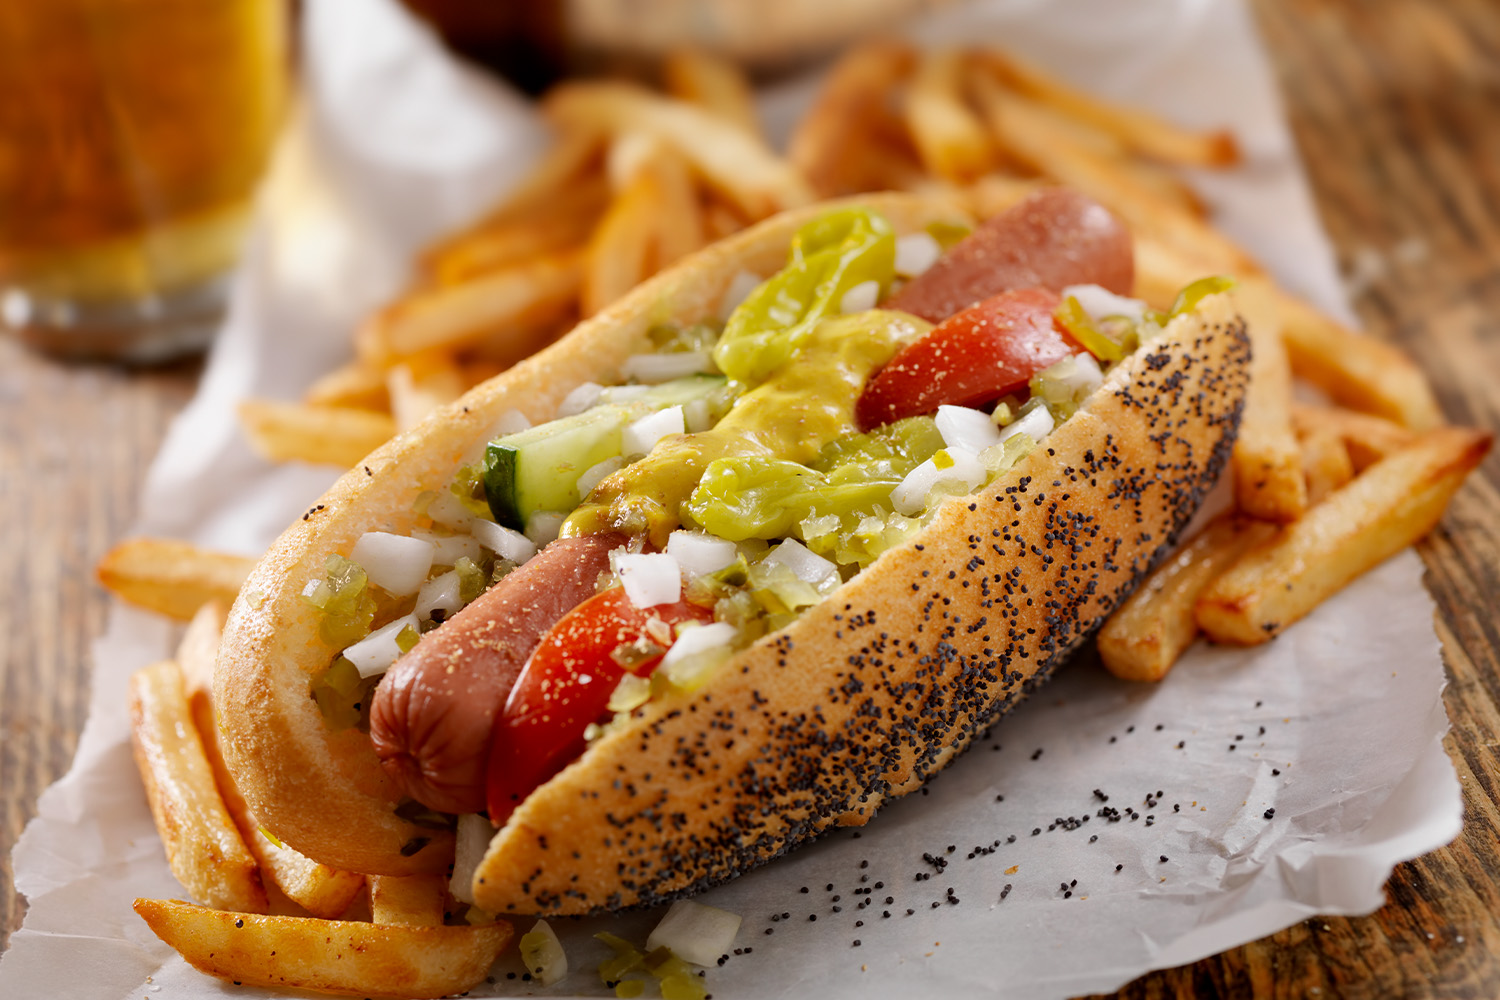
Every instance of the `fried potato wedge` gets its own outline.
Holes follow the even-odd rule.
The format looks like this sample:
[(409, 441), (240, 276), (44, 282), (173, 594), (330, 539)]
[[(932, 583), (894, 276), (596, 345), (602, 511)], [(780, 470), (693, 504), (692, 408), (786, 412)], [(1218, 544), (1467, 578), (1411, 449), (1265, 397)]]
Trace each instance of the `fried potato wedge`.
[(1200, 594), (1249, 547), (1273, 535), (1275, 527), (1230, 513), (1216, 518), (1149, 576), (1114, 613), (1099, 632), (1097, 647), (1105, 667), (1118, 678), (1135, 681), (1160, 681), (1197, 636), (1198, 628), (1193, 609)]
[(1294, 296), (1282, 292), (1278, 302), (1284, 340), (1293, 373), (1324, 390), (1336, 403), (1351, 409), (1381, 416), (1414, 430), (1428, 430), (1445, 422), (1426, 377), (1411, 359), (1394, 346), (1357, 333), (1341, 325)]
[(177, 651), (190, 712), (224, 806), (260, 869), (262, 879), (268, 879), (290, 899), (315, 916), (330, 918), (341, 916), (365, 885), (365, 876), (324, 866), (272, 839), (262, 830), (239, 792), (225, 764), (219, 744), (218, 729), (211, 696), (213, 667), (227, 614), (227, 606), (217, 600), (204, 604), (188, 625)]
[(1206, 590), (1197, 601), (1195, 613), (1200, 628), (1215, 641), (1246, 645), (1265, 642), (1305, 615), (1347, 583), (1429, 532), (1437, 523), (1452, 495), (1491, 447), (1491, 434), (1464, 428), (1438, 428), (1380, 460), (1268, 542), (1249, 551)]
[(1302, 453), (1293, 430), (1291, 411), (1292, 393), (1291, 376), (1280, 334), (1271, 287), (1264, 281), (1254, 280), (1241, 284), (1234, 296), (1247, 318), (1252, 344), (1252, 372), (1238, 437), (1231, 456), (1237, 506), (1244, 512), (1261, 520), (1285, 523), (1300, 518), (1307, 506), (1307, 490)]
[(439, 926), (443, 924), (445, 895), (448, 879), (441, 875), (414, 875), (410, 876), (371, 876), (369, 880), (372, 921), (377, 924), (412, 926)]
[(325, 407), (278, 400), (244, 399), (237, 410), (241, 426), (252, 448), (265, 459), (273, 462), (296, 461), (337, 466), (344, 469), (352, 467), (396, 432), (396, 423), (390, 415), (369, 410), (341, 407)]
[(189, 620), (204, 603), (216, 600), (229, 604), (234, 600), (255, 562), (250, 558), (206, 550), (185, 542), (163, 539), (139, 538), (122, 542), (107, 552), (96, 568), (96, 574), (102, 585), (127, 602), (179, 620)]
[(200, 971), (241, 984), (277, 988), (288, 987), (359, 996), (436, 998), (464, 991), (478, 984), (513, 938), (513, 928), (506, 922), (465, 926), (416, 927), (298, 917), (237, 914), (176, 901), (137, 898), (133, 907), (156, 935)]
[(242, 912), (264, 913), (268, 904), (260, 873), (217, 789), (212, 770), (195, 727), (178, 664), (170, 659), (145, 668), (131, 676), (129, 694), (133, 752), (147, 792), (147, 798), (172, 872), (190, 895), (214, 907)]

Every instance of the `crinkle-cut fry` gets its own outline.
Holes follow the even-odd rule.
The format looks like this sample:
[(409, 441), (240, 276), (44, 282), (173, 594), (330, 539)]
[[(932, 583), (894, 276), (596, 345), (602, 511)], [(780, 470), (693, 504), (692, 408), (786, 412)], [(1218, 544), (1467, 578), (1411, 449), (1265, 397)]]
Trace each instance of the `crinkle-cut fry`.
[(268, 879), (290, 899), (315, 916), (333, 918), (343, 914), (365, 883), (365, 876), (319, 864), (267, 836), (242, 797), (224, 761), (219, 742), (212, 697), (212, 675), (227, 613), (226, 605), (216, 600), (204, 604), (189, 624), (178, 646), (177, 660), (182, 671), (191, 716), (225, 808), (258, 866), (263, 879)]
[(1263, 643), (1300, 619), (1355, 578), (1426, 534), (1438, 523), (1449, 500), (1492, 445), (1491, 434), (1467, 428), (1445, 427), (1423, 433), (1412, 443), (1377, 462), (1267, 542), (1250, 550), (1199, 597), (1194, 614), (1201, 629), (1215, 641), (1247, 645)]
[(1385, 418), (1338, 407), (1327, 407), (1298, 403), (1293, 406), (1293, 422), (1299, 434), (1308, 435), (1320, 429), (1331, 429), (1343, 441), (1356, 474), (1395, 450), (1412, 444), (1418, 433)]
[(1241, 511), (1261, 520), (1283, 523), (1295, 520), (1307, 510), (1307, 490), (1302, 453), (1294, 433), (1291, 414), (1292, 393), (1291, 376), (1281, 338), (1272, 290), (1265, 279), (1252, 279), (1240, 284), (1233, 296), (1246, 321), (1252, 344), (1251, 378), (1240, 423), (1239, 434), (1231, 454), (1236, 503)]
[(146, 789), (148, 802), (173, 874), (192, 897), (215, 907), (250, 913), (264, 913), (268, 904), (260, 873), (220, 795), (202, 743), (193, 722), (181, 671), (176, 661), (166, 660), (135, 672), (128, 687), (134, 756)]
[(348, 363), (320, 377), (305, 393), (303, 401), (310, 405), (319, 406), (348, 407), (378, 411), (389, 409), (384, 370), (357, 360)]
[(965, 56), (957, 49), (930, 49), (918, 54), (916, 68), (908, 85), (903, 106), (906, 126), (926, 168), (939, 177), (960, 184), (973, 181), (993, 168), (994, 156), (990, 139), (983, 124), (964, 99)]
[(1329, 495), (1352, 480), (1356, 472), (1347, 447), (1338, 432), (1327, 425), (1298, 429), (1298, 439), (1302, 454), (1302, 461), (1309, 507), (1318, 504)]
[(1225, 130), (1202, 131), (1187, 129), (1137, 108), (1118, 104), (1086, 93), (1014, 57), (990, 50), (979, 53), (977, 57), (995, 74), (1013, 88), (1070, 116), (1114, 135), (1141, 155), (1174, 165), (1204, 167), (1229, 167), (1239, 162), (1240, 154), (1234, 136)]
[(1114, 676), (1133, 681), (1160, 681), (1196, 638), (1199, 630), (1193, 613), (1196, 600), (1209, 584), (1250, 546), (1268, 538), (1276, 528), (1230, 512), (1214, 519), (1159, 567), (1134, 591), (1130, 598), (1113, 613), (1099, 633), (1097, 646), (1103, 664)]
[(808, 186), (790, 164), (776, 156), (765, 144), (731, 123), (698, 106), (656, 94), (623, 81), (571, 82), (554, 88), (543, 101), (544, 110), (552, 120), (562, 125), (621, 132), (640, 131), (655, 135), (678, 150), (708, 184), (752, 218), (759, 219), (812, 200)]
[(484, 274), (524, 262), (538, 255), (563, 252), (583, 244), (604, 211), (610, 196), (608, 181), (601, 175), (582, 178), (565, 190), (557, 192), (550, 205), (537, 205), (532, 211), (515, 213), (511, 218), (459, 234), (429, 248), (421, 256), (421, 266), (436, 285), (455, 285)]
[(651, 251), (663, 203), (659, 182), (652, 172), (643, 169), (618, 193), (587, 246), (583, 285), (580, 297), (580, 310), (584, 316), (592, 315), (629, 291), (651, 274)]
[(388, 414), (354, 408), (310, 406), (302, 403), (259, 399), (245, 399), (237, 407), (240, 423), (252, 448), (270, 462), (299, 461), (350, 468), (395, 434), (396, 428), (393, 418)]
[(509, 922), (457, 926), (415, 927), (301, 917), (237, 914), (170, 900), (136, 899), (133, 907), (155, 934), (201, 972), (241, 984), (277, 989), (295, 988), (358, 996), (437, 998), (462, 992), (480, 983), (514, 936)]
[(1295, 296), (1283, 292), (1277, 304), (1283, 319), (1283, 336), (1293, 373), (1319, 387), (1337, 403), (1348, 408), (1385, 417), (1419, 432), (1439, 426), (1445, 422), (1431, 387), (1421, 369), (1398, 348), (1346, 328)]
[(542, 255), (521, 264), (480, 275), (460, 285), (414, 290), (369, 318), (356, 336), (357, 351), (369, 363), (387, 367), (393, 360), (433, 349), (457, 350), (511, 326), (559, 313), (572, 305), (582, 281), (582, 251), (571, 251)]
[(204, 549), (183, 541), (137, 537), (117, 544), (101, 560), (95, 570), (99, 581), (117, 596), (133, 604), (184, 621), (190, 620), (204, 603), (215, 600), (231, 604), (255, 563), (254, 559)]
[(749, 82), (743, 72), (730, 60), (697, 48), (680, 48), (669, 53), (662, 65), (663, 82), (668, 92), (674, 96), (701, 106), (757, 137), (761, 136), (760, 124)]
[(394, 365), (387, 374), (387, 383), (391, 404), (391, 410), (398, 432), (410, 429), (432, 412), (458, 398), (466, 388), (459, 368), (451, 358), (440, 352), (429, 352), (422, 355), (416, 355)]
[(889, 101), (894, 86), (910, 73), (915, 58), (911, 47), (891, 42), (873, 42), (855, 48), (838, 60), (811, 109), (801, 118), (788, 143), (788, 158), (822, 198), (868, 191), (863, 180), (864, 159), (850, 155), (851, 149), (862, 148), (864, 138), (873, 132), (893, 131), (904, 138), (905, 132), (890, 110)]
[(412, 926), (440, 926), (443, 922), (447, 878), (441, 875), (415, 875), (411, 876), (371, 876), (369, 880), (372, 921), (377, 924)]
[(1002, 151), (1037, 172), (1091, 195), (1119, 214), (1137, 235), (1151, 236), (1173, 246), (1183, 253), (1211, 261), (1211, 271), (1239, 274), (1258, 273), (1259, 267), (1246, 253), (1183, 206), (1111, 161), (1079, 145), (1036, 102), (1006, 90), (983, 73), (972, 76), (973, 90), (983, 116)]

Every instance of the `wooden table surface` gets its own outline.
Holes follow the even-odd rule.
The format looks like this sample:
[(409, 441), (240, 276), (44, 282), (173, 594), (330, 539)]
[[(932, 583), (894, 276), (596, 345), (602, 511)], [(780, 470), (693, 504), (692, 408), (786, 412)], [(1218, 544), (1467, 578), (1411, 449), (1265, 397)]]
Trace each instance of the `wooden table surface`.
[[(1354, 301), (1369, 333), (1398, 342), (1426, 367), (1450, 421), (1500, 428), (1500, 5), (1489, 0), (1258, 0), (1255, 6), (1323, 218), (1357, 293)], [(0, 661), (0, 949), (20, 922), (25, 906), (13, 891), (9, 852), (42, 792), (69, 764), (88, 707), (88, 644), (102, 632), (108, 599), (92, 581), (92, 565), (132, 522), (144, 472), (171, 418), (194, 390), (196, 363), (144, 374), (59, 366), (0, 338)], [(1391, 902), (1368, 918), (1316, 918), (1214, 958), (1141, 978), (1123, 991), (1129, 997), (1197, 996), (1500, 997), (1500, 696), (1500, 454), (1494, 454), (1456, 499), (1440, 529), (1421, 546), (1450, 678), (1445, 698), (1454, 728), (1446, 744), (1464, 787), (1465, 830), (1454, 844), (1398, 868), (1386, 887)]]

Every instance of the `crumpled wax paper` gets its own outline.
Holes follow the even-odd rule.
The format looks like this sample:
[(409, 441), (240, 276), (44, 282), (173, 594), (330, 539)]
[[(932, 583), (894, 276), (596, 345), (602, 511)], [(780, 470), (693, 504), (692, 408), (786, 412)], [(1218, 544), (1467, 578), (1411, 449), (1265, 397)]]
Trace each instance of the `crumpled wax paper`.
[[(1459, 786), (1441, 745), (1443, 673), (1419, 561), (1409, 551), (1382, 565), (1272, 643), (1254, 651), (1196, 646), (1161, 685), (1117, 682), (1085, 653), (922, 792), (885, 808), (862, 832), (840, 831), (701, 897), (745, 917), (732, 957), (707, 975), (715, 997), (1067, 995), (1112, 989), (1151, 969), (1179, 965), (1256, 938), (1311, 915), (1375, 910), (1392, 865), (1447, 843), (1461, 826)], [(305, 6), (303, 94), (267, 179), (229, 317), (196, 397), (174, 424), (149, 475), (136, 534), (180, 537), (254, 555), (333, 481), (328, 469), (268, 466), (252, 455), (237, 434), (233, 405), (247, 395), (295, 399), (316, 376), (346, 359), (358, 319), (401, 289), (415, 247), (478, 213), (525, 171), (548, 137), (528, 105), (448, 58), (431, 35), (388, 0), (315, 0)], [(1193, 125), (1232, 125), (1248, 157), (1233, 173), (1192, 175), (1219, 222), (1288, 285), (1341, 317), (1348, 314), (1249, 15), (1237, 2), (1017, 1), (951, 7), (909, 27), (923, 41), (1000, 44), (1085, 85)], [(113, 998), (264, 994), (200, 976), (155, 939), (129, 908), (134, 896), (181, 896), (164, 860), (129, 753), (124, 691), (130, 672), (173, 651), (177, 629), (146, 614), (118, 606), (95, 650), (91, 712), (71, 771), (45, 794), (14, 855), (16, 882), (31, 906), (0, 967), (0, 996)], [(574, 972), (548, 995), (602, 994), (594, 967), (606, 950), (589, 936), (603, 927), (641, 943), (659, 912), (557, 923)], [(817, 75), (767, 91), (761, 106), (772, 135), (783, 136), (817, 88)], [(531, 992), (512, 953), (474, 995)]]

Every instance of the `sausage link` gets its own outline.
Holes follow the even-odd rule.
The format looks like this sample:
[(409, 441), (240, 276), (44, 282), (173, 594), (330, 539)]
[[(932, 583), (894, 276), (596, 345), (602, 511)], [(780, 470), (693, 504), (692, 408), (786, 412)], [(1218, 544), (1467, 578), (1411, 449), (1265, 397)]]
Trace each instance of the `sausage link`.
[(890, 297), (883, 307), (909, 312), (935, 323), (998, 293), (1041, 286), (1056, 291), (1073, 284), (1098, 284), (1118, 294), (1131, 294), (1134, 277), (1132, 240), (1127, 229), (1108, 209), (1085, 195), (1065, 188), (1049, 188), (1032, 194), (1008, 210), (985, 221), (927, 270)]
[(599, 574), (608, 568), (608, 553), (626, 542), (622, 534), (604, 533), (555, 541), (500, 581), (447, 622), (427, 634), (391, 668), (377, 688), (371, 712), (371, 738), (382, 764), (406, 795), (439, 812), (468, 813), (483, 810), (485, 803), (485, 770), (493, 723), (529, 656), (546, 633), (563, 615), (594, 593)]

